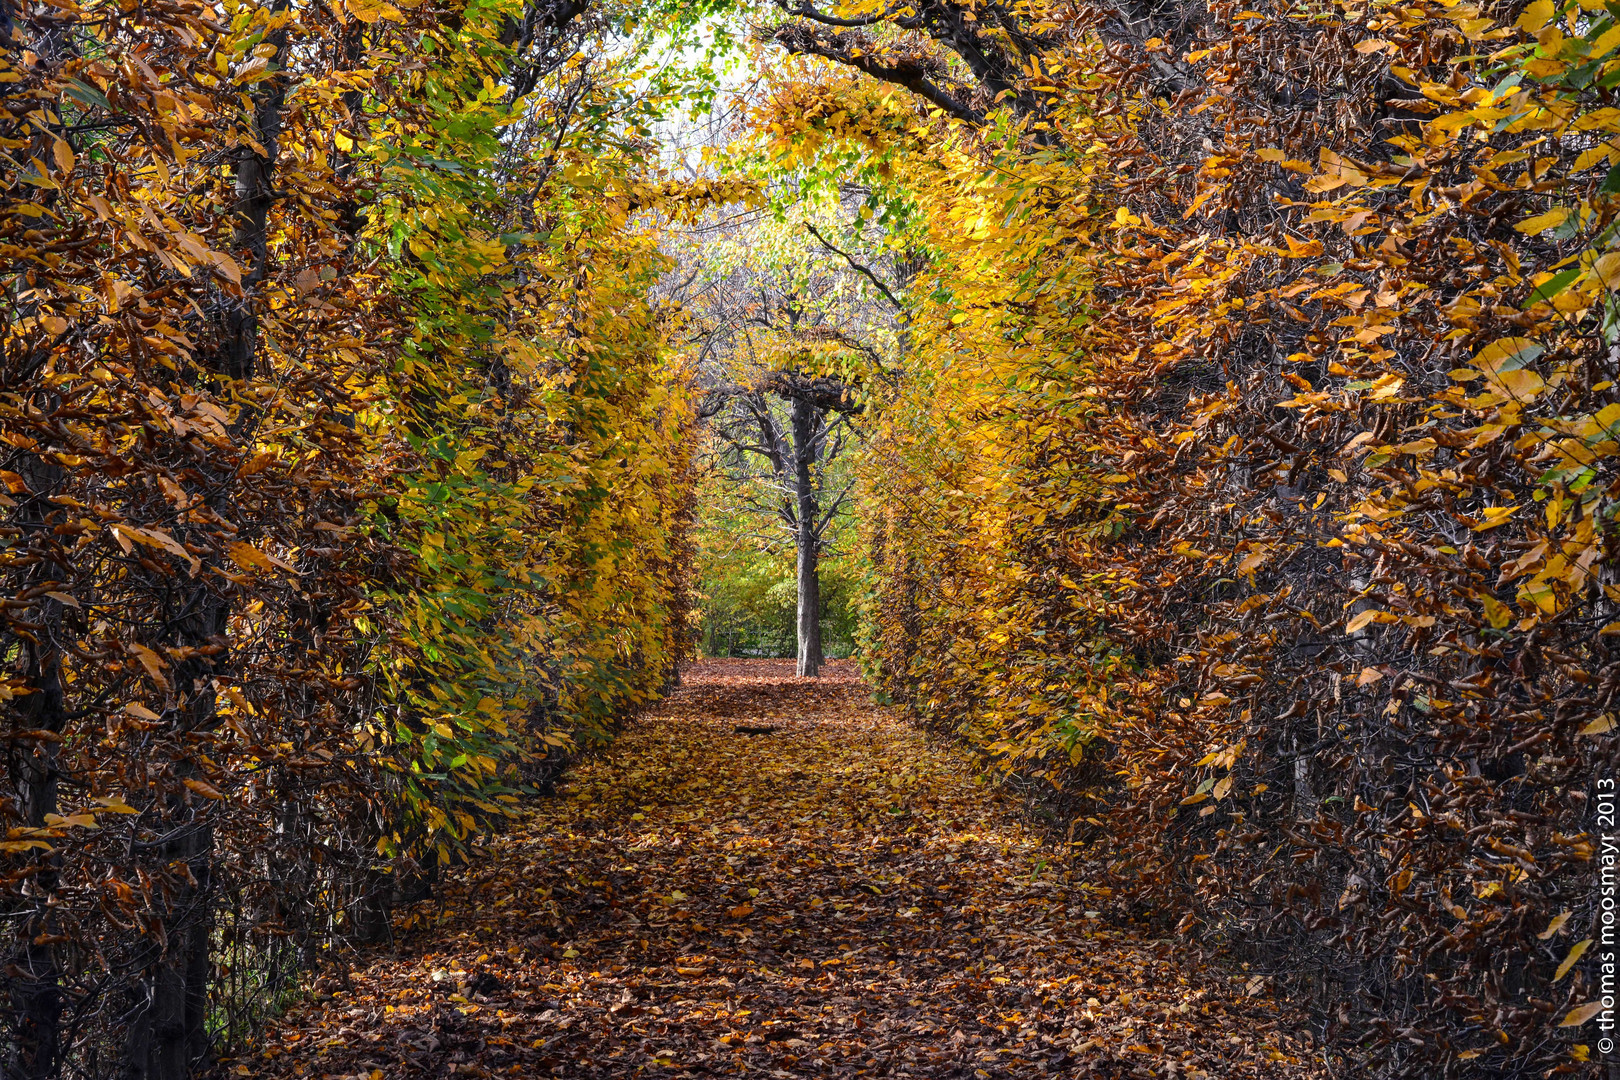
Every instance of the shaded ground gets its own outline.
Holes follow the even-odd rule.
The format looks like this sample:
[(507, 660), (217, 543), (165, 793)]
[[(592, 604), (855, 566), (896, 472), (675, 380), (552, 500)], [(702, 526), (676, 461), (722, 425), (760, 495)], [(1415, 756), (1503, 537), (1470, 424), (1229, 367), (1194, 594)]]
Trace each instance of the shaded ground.
[[(873, 705), (848, 664), (815, 682), (793, 679), (791, 661), (723, 661), (693, 665), (682, 690), (627, 731), (611, 752), (573, 771), (559, 798), (542, 803), (510, 834), (491, 840), (486, 858), (441, 885), (442, 898), (409, 910), (395, 948), (375, 953), (343, 988), (297, 1007), (268, 1037), (265, 1052), (232, 1071), (291, 1077), (565, 1076), (1201, 1077), (1306, 1076), (1305, 1049), (1256, 981), (1195, 971), (1171, 942), (1147, 941), (1101, 922), (1050, 847), (957, 758)], [(744, 735), (737, 726), (778, 730)]]

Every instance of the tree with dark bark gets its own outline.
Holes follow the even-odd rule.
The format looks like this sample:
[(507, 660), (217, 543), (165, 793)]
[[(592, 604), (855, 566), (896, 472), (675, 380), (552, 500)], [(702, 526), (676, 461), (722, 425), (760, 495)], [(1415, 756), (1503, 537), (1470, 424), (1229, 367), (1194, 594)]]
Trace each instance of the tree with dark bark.
[(678, 251), (667, 298), (684, 309), (698, 361), (702, 408), (715, 448), (713, 460), (744, 512), (767, 524), (750, 538), (768, 551), (787, 533), (795, 549), (797, 674), (815, 677), (822, 663), (820, 561), (830, 552), (854, 482), (849, 462), (839, 463), (856, 433), (852, 420), (862, 410), (862, 389), (872, 372), (886, 372), (884, 357), (900, 350), (906, 334), (900, 282), (906, 277), (893, 252), (866, 256), (867, 249), (883, 251), (882, 232), (865, 203), (869, 192), (855, 187), (822, 194), (806, 186), (778, 191), (785, 204), (776, 219), (732, 208), (690, 229)]
[(1050, 144), (1045, 93), (1028, 77), (1059, 40), (1052, 30), (1037, 24), (1025, 7), (1017, 4), (933, 2), (891, 5), (880, 12), (856, 17), (840, 16), (805, 1), (773, 0), (788, 19), (756, 29), (756, 37), (773, 42), (792, 55), (820, 57), (911, 92), (955, 119), (982, 126), (998, 105), (1010, 105), (1016, 114), (1030, 120), (1036, 143)]
[(752, 485), (754, 491), (743, 498), (749, 508), (772, 518), (792, 536), (795, 552), (797, 601), (796, 610), (797, 674), (802, 677), (817, 677), (823, 662), (819, 565), (831, 542), (833, 522), (845, 503), (854, 481), (828, 484), (829, 468), (846, 448), (852, 431), (851, 418), (859, 409), (852, 385), (841, 379), (794, 371), (769, 371), (753, 385), (727, 385), (712, 390), (704, 411), (715, 419), (711, 429), (719, 441), (719, 466), (741, 487)]

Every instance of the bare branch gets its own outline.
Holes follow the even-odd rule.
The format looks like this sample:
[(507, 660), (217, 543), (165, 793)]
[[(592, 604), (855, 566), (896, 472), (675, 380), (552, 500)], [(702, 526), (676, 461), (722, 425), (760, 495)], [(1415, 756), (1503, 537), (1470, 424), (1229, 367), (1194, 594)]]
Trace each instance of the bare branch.
[(859, 262), (849, 253), (838, 247), (829, 240), (809, 221), (804, 221), (805, 228), (828, 250), (840, 256), (854, 269), (870, 280), (882, 294), (897, 310), (905, 311), (905, 306), (890, 289), (870, 268)]

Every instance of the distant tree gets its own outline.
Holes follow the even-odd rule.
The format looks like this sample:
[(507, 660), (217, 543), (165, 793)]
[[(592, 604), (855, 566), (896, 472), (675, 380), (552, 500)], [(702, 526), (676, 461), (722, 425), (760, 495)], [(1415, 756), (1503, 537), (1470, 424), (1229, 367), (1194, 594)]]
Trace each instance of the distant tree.
[[(766, 208), (731, 206), (692, 226), (671, 247), (676, 266), (666, 278), (666, 299), (684, 312), (697, 362), (702, 409), (714, 447), (712, 462), (726, 480), (739, 509), (752, 512), (766, 525), (753, 538), (767, 548), (788, 534), (795, 547), (797, 657), (800, 676), (818, 675), (823, 657), (820, 563), (832, 547), (853, 486), (854, 469), (844, 457), (856, 444), (853, 420), (863, 408), (865, 386), (873, 377), (892, 378), (883, 358), (899, 353), (906, 330), (899, 283), (907, 275), (901, 258), (884, 244), (885, 228), (873, 219), (868, 189), (798, 181), (769, 189)], [(714, 127), (689, 131), (696, 144), (684, 157), (695, 176), (712, 168), (723, 130)], [(771, 165), (741, 156), (727, 160), (724, 171), (732, 176), (771, 175)]]
[(829, 482), (831, 467), (847, 447), (852, 430), (849, 418), (860, 410), (853, 386), (846, 380), (797, 369), (761, 371), (753, 382), (720, 385), (710, 390), (703, 412), (713, 420), (712, 431), (718, 441), (718, 466), (738, 485), (745, 506), (777, 521), (791, 535), (796, 552), (796, 604), (797, 674), (808, 677), (817, 676), (823, 661), (819, 565), (831, 539), (833, 522), (849, 495), (854, 480)]

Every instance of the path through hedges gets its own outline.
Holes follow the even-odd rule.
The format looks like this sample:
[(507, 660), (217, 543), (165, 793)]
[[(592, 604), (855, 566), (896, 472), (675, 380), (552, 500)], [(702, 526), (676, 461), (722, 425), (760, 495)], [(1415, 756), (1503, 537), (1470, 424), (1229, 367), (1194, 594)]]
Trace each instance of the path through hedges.
[(816, 682), (793, 679), (791, 662), (731, 661), (694, 665), (682, 690), (628, 730), (612, 750), (575, 770), (556, 799), (541, 802), (516, 830), (492, 840), (486, 857), (442, 883), (439, 897), (407, 911), (395, 945), (361, 959), (344, 987), (329, 980), (271, 1033), (262, 1055), (229, 1070), (289, 1077), (662, 1077), (724, 1075), (787, 1077), (1290, 1077), (1310, 1074), (1308, 1048), (1255, 979), (1196, 968), (1179, 945), (1102, 921), (1099, 901), (1005, 799), (976, 779), (963, 760), (873, 704), (848, 664)]

